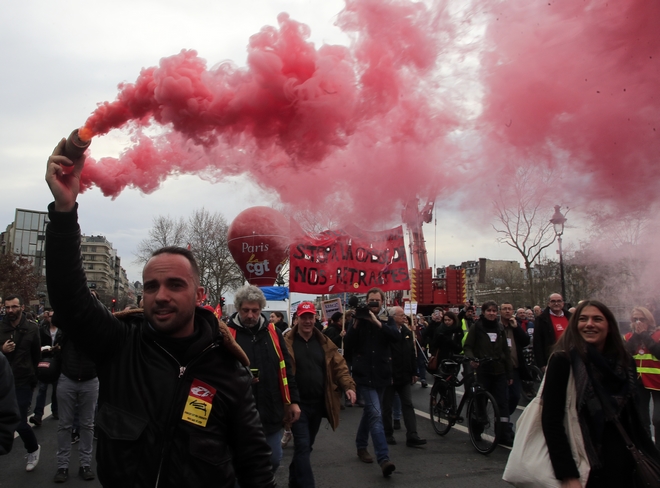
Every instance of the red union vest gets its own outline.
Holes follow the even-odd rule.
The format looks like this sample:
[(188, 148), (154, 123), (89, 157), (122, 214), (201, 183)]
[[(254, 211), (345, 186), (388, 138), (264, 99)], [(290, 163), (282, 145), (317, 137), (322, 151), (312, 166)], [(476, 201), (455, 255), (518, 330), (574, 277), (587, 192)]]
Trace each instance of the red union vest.
[[(638, 375), (639, 375), (645, 388), (653, 390), (660, 390), (660, 360), (654, 356), (642, 344), (633, 356), (636, 362)], [(660, 329), (650, 336), (654, 342), (660, 342)], [(623, 338), (627, 341), (632, 337), (632, 333), (627, 333)]]
[[(289, 391), (285, 360), (284, 360), (278, 336), (275, 327), (273, 323), (269, 323), (267, 328), (275, 349), (275, 351), (279, 361), (279, 372), (278, 376), (281, 395), (285, 405), (291, 404), (291, 400)], [(237, 331), (234, 327), (228, 327), (229, 330), (233, 338), (236, 339)]]

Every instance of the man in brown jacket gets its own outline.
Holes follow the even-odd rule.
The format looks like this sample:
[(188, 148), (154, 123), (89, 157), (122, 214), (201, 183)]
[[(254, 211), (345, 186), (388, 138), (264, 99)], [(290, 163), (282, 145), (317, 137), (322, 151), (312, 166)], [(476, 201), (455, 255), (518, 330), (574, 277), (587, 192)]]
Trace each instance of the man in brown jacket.
[(354, 404), (356, 399), (356, 386), (350, 375), (345, 360), (339, 353), (336, 345), (314, 326), (316, 313), (314, 306), (311, 302), (302, 302), (295, 313), (299, 318), (298, 322), (285, 337), (285, 342), (289, 351), (300, 397), (300, 417), (291, 427), (294, 439), (294, 454), (289, 469), (289, 487), (313, 488), (315, 485), (310, 458), (312, 447), (323, 417), (327, 417), (334, 431), (338, 425), (341, 397), (341, 390), (346, 391), (346, 397)]

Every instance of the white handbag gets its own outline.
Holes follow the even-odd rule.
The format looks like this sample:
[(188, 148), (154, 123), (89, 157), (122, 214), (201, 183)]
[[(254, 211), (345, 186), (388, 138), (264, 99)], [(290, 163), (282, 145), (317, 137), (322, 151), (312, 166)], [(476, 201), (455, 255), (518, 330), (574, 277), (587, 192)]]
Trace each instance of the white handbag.
[[(516, 433), (513, 447), (504, 470), (503, 479), (518, 488), (536, 488), (540, 487), (555, 488), (560, 488), (562, 482), (556, 478), (549, 455), (546, 441), (542, 428), (541, 420), (543, 404), (542, 396), (545, 380), (545, 376), (536, 396), (525, 409), (516, 424)], [(568, 378), (564, 423), (573, 456), (580, 473), (580, 479), (582, 486), (586, 486), (590, 471), (590, 467), (584, 446), (584, 442), (577, 415), (575, 382), (572, 369)]]

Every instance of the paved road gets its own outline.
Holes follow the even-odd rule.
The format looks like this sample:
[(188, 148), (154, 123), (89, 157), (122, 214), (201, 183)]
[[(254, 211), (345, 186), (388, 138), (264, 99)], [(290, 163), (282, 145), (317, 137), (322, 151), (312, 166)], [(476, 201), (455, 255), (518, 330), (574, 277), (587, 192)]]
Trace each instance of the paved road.
[[(459, 425), (443, 438), (433, 432), (428, 416), (428, 394), (430, 390), (416, 385), (413, 389), (413, 401), (417, 409), (418, 433), (429, 440), (421, 449), (405, 447), (405, 431), (395, 431), (395, 437), (400, 443), (390, 447), (390, 457), (397, 467), (390, 480), (383, 478), (376, 463), (369, 465), (360, 462), (356, 455), (354, 437), (362, 412), (362, 408), (348, 408), (341, 412), (341, 426), (333, 433), (326, 421), (322, 424), (312, 456), (312, 461), (318, 488), (332, 487), (351, 488), (378, 486), (404, 486), (412, 488), (447, 486), (454, 488), (503, 487), (510, 486), (500, 479), (510, 450), (499, 446), (492, 454), (485, 456), (478, 454), (473, 448), (464, 427)], [(35, 432), (42, 447), (41, 461), (32, 473), (25, 472), (25, 452), (20, 439), (16, 439), (13, 451), (0, 459), (0, 488), (29, 488), (54, 486), (52, 479), (56, 470), (55, 458), (57, 421), (48, 416)], [(69, 480), (64, 486), (99, 487), (98, 480), (86, 482), (77, 477), (78, 464), (77, 445), (73, 445)], [(288, 467), (293, 451), (292, 447), (286, 447), (284, 457), (276, 477), (279, 487), (287, 487)]]

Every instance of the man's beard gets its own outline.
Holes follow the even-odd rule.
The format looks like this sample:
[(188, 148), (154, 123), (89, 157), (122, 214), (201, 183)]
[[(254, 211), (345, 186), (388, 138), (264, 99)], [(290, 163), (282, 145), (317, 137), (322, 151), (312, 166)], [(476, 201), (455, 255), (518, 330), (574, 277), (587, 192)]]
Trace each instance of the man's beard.
[(241, 324), (246, 327), (251, 328), (259, 324), (260, 320), (260, 317), (258, 317), (254, 319), (240, 319)]

